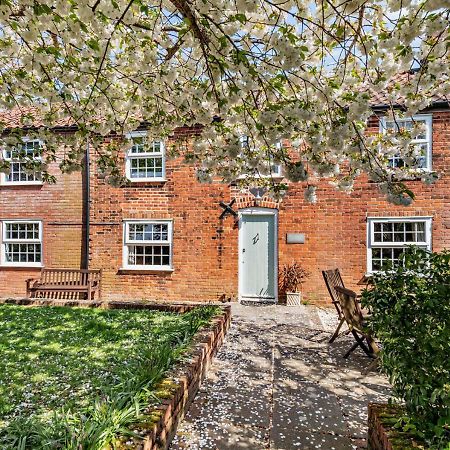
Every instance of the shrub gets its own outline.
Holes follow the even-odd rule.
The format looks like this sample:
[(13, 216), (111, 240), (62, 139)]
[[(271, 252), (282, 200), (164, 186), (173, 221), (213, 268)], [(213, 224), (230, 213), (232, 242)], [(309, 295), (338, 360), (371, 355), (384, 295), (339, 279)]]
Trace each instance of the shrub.
[(450, 448), (450, 252), (433, 253), (413, 247), (403, 254), (398, 265), (385, 272), (373, 275), (373, 287), (363, 292), (363, 305), (370, 309), (371, 315), (368, 325), (382, 343), (381, 362), (383, 371), (390, 377), (395, 398), (404, 400), (408, 418), (404, 418), (403, 423), (407, 425), (407, 429), (414, 431), (434, 448)]

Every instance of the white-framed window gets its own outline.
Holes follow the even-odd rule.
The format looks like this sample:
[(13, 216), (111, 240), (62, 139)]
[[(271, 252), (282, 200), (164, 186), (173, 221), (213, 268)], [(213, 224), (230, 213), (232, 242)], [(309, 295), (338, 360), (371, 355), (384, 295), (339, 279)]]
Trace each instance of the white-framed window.
[(123, 267), (127, 269), (158, 270), (172, 270), (172, 220), (148, 220), (132, 221), (124, 221), (124, 236)]
[(369, 273), (383, 270), (390, 267), (398, 262), (400, 256), (406, 247), (413, 245), (426, 249), (431, 250), (432, 217), (397, 217), (395, 218), (368, 218), (367, 223), (367, 264)]
[(132, 132), (126, 136), (130, 143), (129, 149), (127, 151), (125, 163), (126, 177), (132, 181), (165, 181), (165, 149), (163, 141), (147, 141), (147, 132)]
[[(253, 173), (247, 173), (240, 176), (239, 178), (246, 178), (250, 176), (257, 177), (255, 178), (262, 177), (282, 178), (282, 166), (279, 164), (272, 163), (272, 161), (267, 161), (267, 169), (268, 167), (267, 173), (262, 173), (255, 170)], [(247, 136), (241, 136), (240, 139), (241, 146), (243, 151), (250, 146), (250, 138)], [(277, 150), (280, 150), (282, 146), (281, 142), (278, 142), (276, 145)]]
[(42, 184), (42, 175), (40, 170), (33, 170), (33, 162), (40, 162), (42, 155), (42, 142), (38, 140), (24, 139), (22, 144), (18, 147), (13, 149), (3, 150), (3, 156), (4, 160), (8, 161), (10, 165), (10, 172), (7, 174), (4, 173), (0, 174), (0, 183), (5, 185), (22, 184)]
[[(397, 118), (394, 120), (389, 120), (385, 117), (380, 121), (381, 131), (385, 133), (389, 130), (398, 131), (402, 129), (411, 130), (416, 123), (423, 125), (424, 131), (410, 142), (418, 149), (420, 154), (417, 158), (418, 167), (428, 171), (432, 169), (432, 115), (418, 115), (413, 117), (401, 118)], [(390, 167), (404, 167), (405, 163), (401, 156), (397, 155), (389, 159)]]
[(2, 266), (42, 267), (42, 221), (14, 220), (5, 220), (1, 222), (1, 243), (0, 262)]

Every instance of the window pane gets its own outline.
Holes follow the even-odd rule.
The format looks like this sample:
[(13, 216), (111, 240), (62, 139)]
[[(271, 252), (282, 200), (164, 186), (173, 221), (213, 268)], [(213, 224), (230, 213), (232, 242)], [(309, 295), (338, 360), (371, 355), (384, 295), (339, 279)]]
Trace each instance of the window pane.
[(372, 270), (374, 271), (378, 271), (382, 269), (381, 260), (382, 259), (372, 259)]
[(382, 237), (382, 242), (392, 242), (393, 240), (393, 228), (392, 223), (382, 223), (382, 232), (383, 230)]
[[(405, 243), (426, 242), (426, 235), (425, 222), (404, 221), (406, 222), (378, 223), (374, 223), (374, 243), (387, 243), (391, 242), (400, 243)], [(382, 232), (375, 230), (379, 230), (382, 229)]]
[(168, 245), (163, 246), (159, 245), (129, 245), (128, 248), (128, 264), (135, 266), (170, 266), (170, 246)]
[(392, 249), (392, 260), (394, 265), (398, 264), (400, 256), (404, 252), (404, 248), (396, 248)]
[(425, 234), (425, 222), (417, 222), (416, 225), (417, 238), (417, 242), (424, 242), (426, 241)]
[(130, 240), (153, 241), (165, 240), (166, 242), (168, 239), (168, 224), (146, 223), (148, 224), (129, 224), (129, 231), (128, 235)]
[(41, 174), (39, 171), (35, 171), (32, 165), (29, 161), (22, 161), (17, 159), (22, 158), (27, 158), (33, 160), (39, 160), (42, 150), (39, 141), (27, 141), (19, 148), (5, 152), (6, 159), (10, 160), (10, 173), (5, 176), (6, 182), (28, 182), (41, 181)]
[(7, 262), (13, 262), (32, 263), (41, 261), (41, 244), (18, 244), (7, 243), (5, 246), (5, 258)]
[(39, 223), (5, 223), (5, 235), (6, 239), (11, 240), (30, 240), (39, 239)]
[(415, 232), (406, 232), (405, 235), (405, 240), (404, 242), (408, 243), (412, 243), (416, 242), (416, 236)]
[[(405, 119), (397, 119), (396, 122), (392, 121), (386, 121), (386, 130), (390, 132), (397, 132), (406, 130), (411, 132), (414, 127), (418, 127), (422, 130), (411, 142), (414, 146), (414, 160), (411, 164), (419, 168), (427, 168), (427, 158), (430, 148), (430, 142), (431, 136), (428, 135), (427, 124), (425, 119)], [(397, 155), (389, 159), (389, 163), (391, 167), (403, 167), (406, 165), (404, 160), (398, 155)]]
[(162, 143), (159, 141), (148, 142), (145, 136), (137, 136), (132, 138), (132, 144), (130, 150), (130, 154), (134, 154), (157, 153), (162, 151)]
[(381, 259), (381, 249), (379, 248), (373, 248), (372, 251), (372, 258), (379, 259)]
[[(409, 220), (401, 221), (395, 220), (388, 222), (377, 222), (372, 223), (374, 234), (374, 238), (371, 249), (372, 270), (376, 271), (389, 269), (399, 263), (399, 259), (407, 246), (413, 244), (427, 242), (428, 238), (425, 220), (419, 221)], [(384, 246), (389, 244), (391, 242), (397, 245), (390, 247)], [(426, 246), (422, 245), (421, 248), (429, 248)], [(377, 247), (377, 245), (384, 245), (381, 247)], [(392, 236), (393, 240), (389, 240)]]
[(134, 158), (130, 158), (130, 178), (161, 178), (163, 175), (163, 157), (156, 157)]
[(427, 131), (426, 120), (416, 119), (415, 121), (417, 126), (419, 126), (423, 131), (415, 138), (424, 140), (427, 139)]

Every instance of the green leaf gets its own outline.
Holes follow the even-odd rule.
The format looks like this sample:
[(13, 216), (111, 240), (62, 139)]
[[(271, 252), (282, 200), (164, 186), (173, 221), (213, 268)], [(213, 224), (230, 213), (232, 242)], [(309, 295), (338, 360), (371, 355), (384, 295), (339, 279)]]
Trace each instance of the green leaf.
[(90, 39), (86, 41), (86, 44), (92, 49), (98, 52), (100, 51), (100, 47), (98, 41), (95, 39)]

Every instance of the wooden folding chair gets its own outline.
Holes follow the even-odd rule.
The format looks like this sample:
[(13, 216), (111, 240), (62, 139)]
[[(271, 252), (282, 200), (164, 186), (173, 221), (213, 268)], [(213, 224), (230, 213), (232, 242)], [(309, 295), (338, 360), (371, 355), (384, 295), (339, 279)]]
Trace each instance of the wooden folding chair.
[[(370, 334), (364, 328), (364, 318), (355, 292), (340, 286), (335, 286), (335, 290), (337, 294), (340, 306), (344, 319), (356, 341), (351, 348), (347, 351), (343, 357), (347, 358), (355, 349), (359, 347), (371, 358), (375, 358), (379, 352), (379, 348), (378, 346)], [(369, 367), (373, 365), (372, 363)]]
[[(338, 268), (335, 269), (325, 270), (321, 272), (322, 274), (330, 296), (332, 304), (335, 306), (338, 315), (339, 323), (334, 333), (330, 339), (328, 343), (332, 343), (339, 335), (340, 330), (345, 321), (345, 318), (341, 309), (341, 308), (337, 292), (336, 293), (335, 286), (345, 287)], [(348, 333), (348, 331), (345, 332)]]

